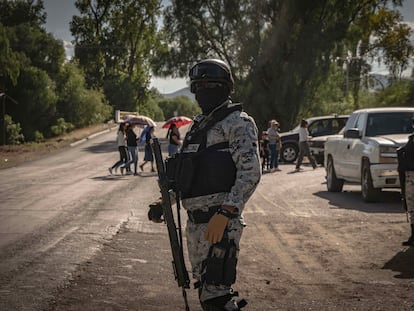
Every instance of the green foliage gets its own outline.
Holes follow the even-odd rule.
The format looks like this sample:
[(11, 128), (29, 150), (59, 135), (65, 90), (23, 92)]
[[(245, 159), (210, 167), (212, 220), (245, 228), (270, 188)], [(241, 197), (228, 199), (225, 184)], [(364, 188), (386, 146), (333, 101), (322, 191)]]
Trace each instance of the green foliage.
[(140, 105), (138, 109), (137, 109), (141, 115), (149, 116), (151, 118), (156, 121), (161, 121), (165, 120), (163, 111), (162, 110), (159, 106), (157, 100), (151, 97), (151, 98), (142, 105)]
[(34, 132), (38, 130), (44, 133), (48, 131), (50, 125), (55, 118), (57, 97), (55, 91), (55, 85), (45, 71), (34, 67), (29, 67), (22, 70), (16, 87), (10, 88), (9, 95), (17, 100), (18, 104), (9, 104), (7, 110), (13, 117), (17, 121), (22, 125), (24, 137), (30, 141), (34, 139)]
[(194, 116), (201, 113), (201, 109), (196, 102), (185, 96), (180, 96), (169, 99), (159, 99), (158, 102), (159, 107), (162, 109), (164, 116), (166, 120), (174, 116), (174, 115), (185, 116), (192, 118)]
[[(159, 50), (158, 61), (155, 65), (157, 74), (187, 74), (189, 65), (200, 59), (210, 57), (218, 57), (229, 63), (235, 76), (236, 100), (242, 101), (246, 110), (254, 116), (259, 126), (266, 126), (269, 119), (277, 118), (288, 128), (295, 124), (299, 115), (314, 112), (319, 114), (331, 110), (349, 111), (358, 106), (361, 81), (369, 70), (367, 63), (368, 57), (379, 59), (383, 51), (387, 65), (393, 71), (392, 62), (404, 69), (404, 63), (412, 51), (408, 28), (401, 26), (398, 14), (389, 9), (390, 4), (401, 5), (401, 1), (387, 0), (350, 1), (334, 0), (327, 1), (279, 0), (259, 1), (237, 0), (191, 1), (180, 0), (172, 2), (165, 14), (163, 48)], [(349, 83), (341, 96), (340, 87), (336, 86), (334, 96), (320, 89), (320, 85), (326, 83), (330, 71), (331, 63), (337, 61), (337, 57), (341, 60), (340, 69), (345, 61)], [(374, 22), (371, 17), (386, 13)], [(377, 40), (374, 44), (369, 43), (374, 34)], [(317, 102), (321, 102), (324, 107), (318, 108)]]
[(102, 122), (108, 120), (112, 115), (112, 107), (105, 101), (101, 92), (87, 89), (84, 76), (78, 67), (74, 64), (66, 64), (62, 70), (57, 81), (57, 92), (59, 99), (57, 103), (57, 114), (77, 127), (80, 127)]
[(125, 75), (119, 76), (113, 76), (107, 79), (104, 84), (104, 92), (109, 102), (114, 109), (115, 110), (133, 111), (137, 110), (138, 105), (138, 112), (140, 107), (147, 101), (148, 97), (148, 92), (145, 85), (143, 86), (140, 82)]
[(6, 114), (4, 118), (6, 133), (6, 144), (14, 145), (19, 144), (24, 142), (24, 135), (22, 134), (22, 130), (20, 124), (21, 123), (14, 123), (11, 117), (12, 116), (10, 116)]
[(402, 106), (410, 107), (414, 107), (414, 81), (410, 80), (401, 80), (393, 83), (392, 85), (385, 89), (376, 93), (373, 99), (369, 104), (370, 107), (404, 107)]
[(11, 85), (16, 85), (17, 81), (20, 71), (20, 64), (18, 60), (19, 56), (10, 47), (10, 43), (6, 32), (7, 32), (6, 28), (0, 23), (0, 56), (1, 54), (0, 61), (0, 82), (6, 83), (4, 82), (9, 81), (13, 84)]
[(153, 56), (152, 50), (155, 44), (157, 29), (157, 17), (160, 13), (160, 3), (156, 0), (134, 0), (98, 1), (91, 3), (79, 0), (74, 3), (80, 12), (80, 16), (74, 16), (70, 26), (76, 42), (75, 56), (86, 75), (87, 85), (97, 88), (103, 87), (108, 79), (112, 81), (114, 76), (119, 77), (126, 74), (132, 81), (139, 82), (145, 89), (149, 82), (149, 65)]
[(350, 102), (345, 99), (343, 87), (346, 79), (342, 70), (335, 62), (330, 66), (328, 74), (324, 81), (321, 81), (314, 92), (312, 92), (311, 97), (306, 99), (307, 105), (302, 106), (300, 112), (296, 121), (299, 122), (301, 118), (307, 117), (337, 114), (348, 114), (354, 110)]
[(74, 125), (65, 121), (64, 118), (60, 118), (58, 119), (57, 120), (57, 124), (52, 126), (51, 127), (51, 131), (54, 136), (58, 136), (69, 132), (74, 129)]
[(38, 143), (42, 142), (44, 140), (44, 136), (43, 133), (39, 132), (40, 131), (35, 131), (34, 136), (34, 141)]
[(93, 90), (84, 90), (81, 95), (78, 108), (79, 115), (78, 119), (76, 123), (77, 127), (81, 127), (104, 122), (108, 120), (112, 117), (113, 113), (113, 109), (108, 103), (100, 92)]

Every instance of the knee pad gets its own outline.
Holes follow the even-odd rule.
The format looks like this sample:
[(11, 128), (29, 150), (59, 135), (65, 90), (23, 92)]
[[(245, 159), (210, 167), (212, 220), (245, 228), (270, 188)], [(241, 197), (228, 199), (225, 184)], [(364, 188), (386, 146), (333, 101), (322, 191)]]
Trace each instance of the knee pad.
[(223, 239), (222, 241), (211, 246), (208, 257), (204, 260), (203, 265), (203, 271), (206, 271), (202, 277), (202, 281), (207, 284), (214, 285), (221, 285), (230, 286), (235, 283), (236, 277), (236, 269), (238, 257), (238, 250), (235, 244), (234, 240)]

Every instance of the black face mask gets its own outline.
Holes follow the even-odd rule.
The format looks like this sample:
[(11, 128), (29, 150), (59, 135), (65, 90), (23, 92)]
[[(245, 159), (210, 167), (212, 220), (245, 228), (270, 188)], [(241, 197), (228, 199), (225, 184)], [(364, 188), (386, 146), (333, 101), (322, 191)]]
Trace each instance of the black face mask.
[(204, 115), (207, 115), (218, 106), (229, 98), (229, 93), (226, 87), (217, 87), (215, 88), (201, 88), (196, 91), (195, 97)]

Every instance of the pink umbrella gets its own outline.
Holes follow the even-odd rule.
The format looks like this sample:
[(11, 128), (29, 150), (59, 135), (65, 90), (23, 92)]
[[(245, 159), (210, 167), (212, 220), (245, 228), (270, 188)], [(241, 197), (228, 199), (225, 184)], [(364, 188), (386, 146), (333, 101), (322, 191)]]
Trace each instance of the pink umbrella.
[(156, 123), (150, 118), (146, 116), (141, 115), (137, 116), (131, 115), (127, 115), (123, 117), (124, 121), (129, 123), (132, 124), (141, 126), (145, 126), (147, 125), (156, 127)]
[(185, 125), (189, 124), (193, 122), (193, 120), (187, 117), (183, 116), (178, 116), (168, 119), (162, 127), (163, 128), (168, 128), (172, 125), (170, 124), (175, 124), (177, 127), (178, 128)]

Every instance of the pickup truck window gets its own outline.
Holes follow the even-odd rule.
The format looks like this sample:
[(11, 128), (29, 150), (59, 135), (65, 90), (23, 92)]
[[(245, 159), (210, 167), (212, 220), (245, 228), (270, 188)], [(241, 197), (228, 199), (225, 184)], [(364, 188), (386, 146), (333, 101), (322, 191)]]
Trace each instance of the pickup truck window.
[(355, 123), (357, 119), (358, 115), (359, 114), (353, 113), (349, 118), (345, 126), (347, 130), (348, 129), (353, 128), (355, 127)]
[(412, 120), (414, 116), (414, 114), (409, 112), (396, 112), (392, 113), (388, 112), (386, 113), (373, 113), (368, 115), (368, 119), (367, 124), (366, 131), (365, 135), (369, 137), (377, 136), (381, 135), (400, 134), (408, 134), (413, 132)]
[(360, 132), (360, 134), (362, 134), (366, 123), (367, 114), (366, 113), (362, 113), (361, 115), (360, 113), (357, 121), (356, 126)]

